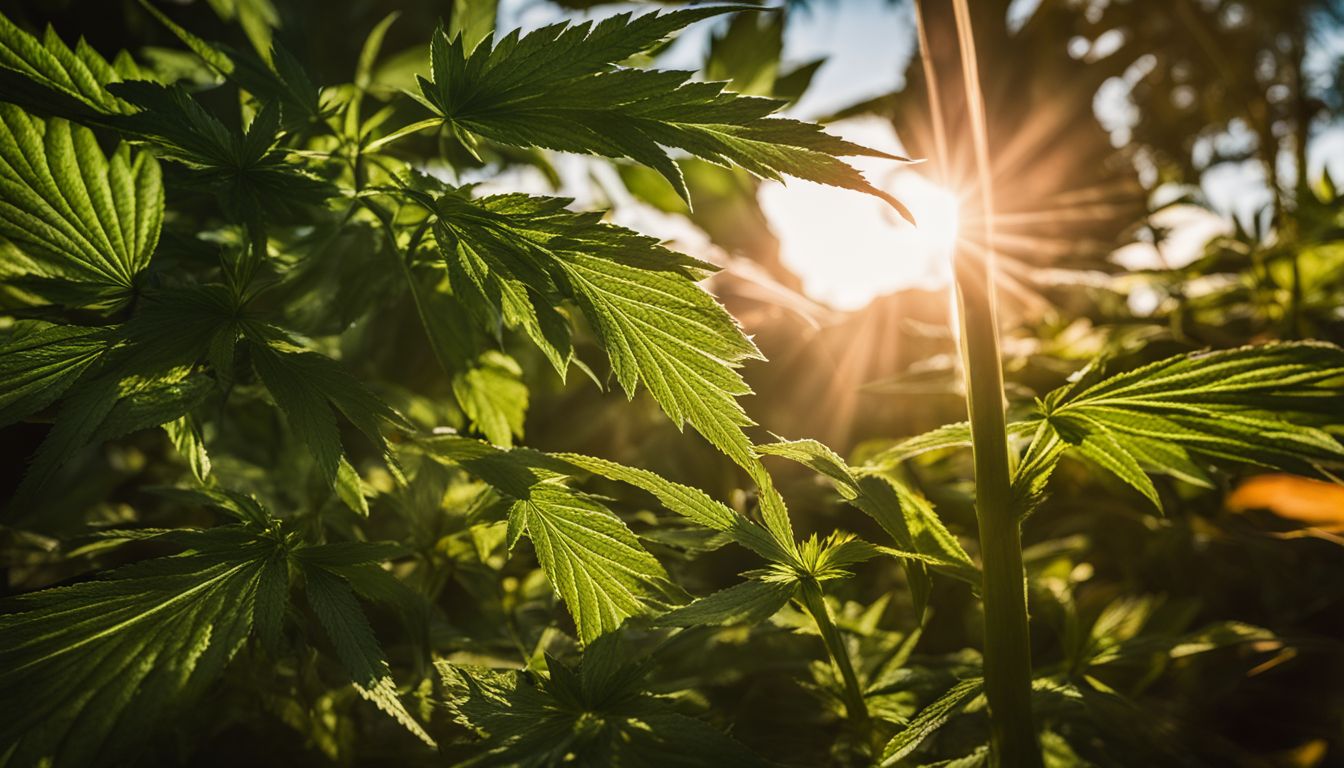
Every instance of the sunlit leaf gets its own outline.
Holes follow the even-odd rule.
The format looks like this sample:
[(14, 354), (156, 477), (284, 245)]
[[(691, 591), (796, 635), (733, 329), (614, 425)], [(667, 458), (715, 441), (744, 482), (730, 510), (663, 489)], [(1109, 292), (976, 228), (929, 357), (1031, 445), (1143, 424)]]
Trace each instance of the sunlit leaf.
[(1322, 467), (1344, 464), (1344, 446), (1324, 428), (1339, 425), (1344, 386), (1344, 349), (1320, 342), (1292, 342), (1180, 355), (1104, 379), (1090, 370), (1075, 383), (1050, 394), (1041, 405), (1042, 417), (1051, 430), (1042, 439), (1056, 436), (1145, 495), (1156, 506), (1160, 506), (1155, 489), (1144, 472), (1167, 473), (1200, 485), (1209, 485), (1204, 465), (1214, 462), (1245, 463), (1312, 474)]
[(657, 170), (689, 201), (682, 175), (664, 147), (675, 147), (716, 163), (738, 165), (761, 177), (775, 179), (788, 175), (880, 196), (909, 219), (909, 212), (891, 196), (868, 183), (861, 174), (836, 156), (863, 155), (901, 159), (827, 135), (816, 125), (770, 115), (784, 104), (776, 100), (725, 93), (723, 83), (692, 82), (690, 72), (641, 70), (617, 66), (623, 60), (646, 49), (689, 23), (729, 11), (754, 9), (749, 6), (715, 6), (641, 15), (619, 14), (594, 23), (550, 25), (521, 36), (516, 30), (495, 43), (486, 40), (470, 51), (462, 38), (436, 33), (431, 46), (432, 80), (420, 79), (420, 100), (468, 143), (475, 135), (501, 143), (632, 159)]
[(29, 279), (38, 293), (53, 282), (64, 289), (65, 304), (118, 306), (129, 298), (157, 246), (163, 217), (164, 196), (159, 167), (154, 158), (144, 153), (132, 153), (124, 143), (106, 157), (91, 131), (60, 119), (41, 121), (8, 104), (0, 104), (0, 234), (15, 243), (31, 261)]
[(646, 551), (623, 521), (598, 501), (557, 482), (566, 466), (525, 450), (503, 451), (477, 441), (445, 436), (421, 441), (432, 456), (460, 465), (511, 498), (508, 514), (509, 546), (525, 533), (531, 541), (540, 565), (573, 616), (581, 639), (587, 643), (619, 628), (629, 617), (650, 614), (652, 605), (662, 598), (669, 579), (661, 564)]

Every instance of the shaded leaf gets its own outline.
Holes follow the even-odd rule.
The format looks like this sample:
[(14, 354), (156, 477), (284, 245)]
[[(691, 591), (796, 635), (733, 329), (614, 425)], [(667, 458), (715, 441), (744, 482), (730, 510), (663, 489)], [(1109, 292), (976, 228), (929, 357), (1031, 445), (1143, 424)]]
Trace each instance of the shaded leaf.
[(688, 627), (706, 625), (755, 624), (767, 620), (787, 604), (797, 589), (797, 582), (769, 581), (751, 579), (695, 600), (688, 604), (660, 616), (654, 622), (659, 625)]
[(196, 700), (219, 675), (250, 633), (261, 577), (276, 549), (276, 542), (257, 539), (238, 526), (228, 526), (194, 534), (188, 539), (196, 548), (182, 555), (155, 559), (114, 570), (93, 581), (36, 592), (8, 600), (0, 620), (0, 693), (7, 716), (0, 725), (0, 743), (7, 744), (9, 763), (36, 764), (46, 756), (57, 766), (105, 764), (132, 758), (136, 746), (162, 722)]
[(885, 766), (894, 765), (912, 753), (921, 743), (945, 724), (963, 706), (973, 697), (979, 694), (983, 686), (983, 680), (979, 678), (960, 681), (938, 699), (921, 710), (902, 731), (896, 734), (884, 747), (880, 765)]
[(431, 747), (437, 746), (434, 741), (408, 712), (400, 699), (385, 656), (349, 585), (345, 580), (321, 567), (304, 568), (307, 599), (331, 640), (340, 659), (359, 693), (395, 719), (414, 735)]

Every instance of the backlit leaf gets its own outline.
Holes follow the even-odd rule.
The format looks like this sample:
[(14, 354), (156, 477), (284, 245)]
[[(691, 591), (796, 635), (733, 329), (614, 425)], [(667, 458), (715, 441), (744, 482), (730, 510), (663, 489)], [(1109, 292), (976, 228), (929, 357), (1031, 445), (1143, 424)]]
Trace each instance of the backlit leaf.
[(837, 156), (863, 155), (901, 159), (833, 137), (814, 124), (771, 116), (784, 102), (724, 92), (724, 83), (692, 82), (690, 72), (641, 70), (617, 66), (622, 60), (647, 49), (690, 23), (732, 10), (757, 10), (747, 6), (712, 6), (641, 15), (617, 14), (596, 23), (553, 24), (521, 36), (516, 30), (493, 43), (487, 39), (470, 51), (462, 38), (437, 32), (431, 46), (432, 80), (420, 79), (420, 101), (442, 118), (445, 125), (470, 142), (475, 135), (501, 143), (632, 159), (657, 170), (689, 201), (682, 175), (664, 147), (674, 147), (719, 164), (740, 166), (763, 178), (777, 179), (788, 175), (877, 195), (910, 219), (903, 205), (871, 184)]

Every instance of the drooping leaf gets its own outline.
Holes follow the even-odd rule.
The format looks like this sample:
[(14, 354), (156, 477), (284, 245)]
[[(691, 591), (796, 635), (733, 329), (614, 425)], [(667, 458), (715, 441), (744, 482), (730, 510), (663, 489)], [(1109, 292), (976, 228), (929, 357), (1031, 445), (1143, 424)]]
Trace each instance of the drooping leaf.
[(790, 119), (770, 117), (784, 102), (724, 92), (722, 83), (692, 82), (690, 72), (641, 70), (617, 66), (622, 60), (645, 50), (687, 24), (732, 10), (758, 10), (747, 6), (715, 6), (636, 16), (625, 12), (594, 23), (550, 25), (521, 36), (516, 30), (495, 43), (484, 41), (469, 52), (464, 40), (438, 31), (431, 45), (432, 80), (420, 79), (420, 100), (470, 145), (477, 136), (505, 144), (632, 159), (658, 170), (686, 200), (690, 199), (679, 170), (664, 147), (675, 147), (715, 163), (740, 166), (761, 177), (775, 179), (788, 175), (877, 195), (910, 219), (905, 206), (871, 184), (837, 156), (863, 155), (901, 159), (827, 135), (819, 126)]
[(30, 262), (27, 277), (40, 293), (44, 284), (57, 283), (77, 306), (92, 305), (116, 307), (128, 299), (157, 245), (163, 217), (163, 191), (159, 167), (154, 158), (144, 153), (133, 153), (123, 144), (109, 157), (103, 154), (92, 132), (61, 119), (45, 121), (30, 116), (12, 105), (0, 104), (0, 234), (18, 246)]
[(276, 329), (253, 324), (249, 327), (248, 346), (254, 367), (299, 440), (306, 445), (329, 484), (336, 485), (344, 457), (336, 413), (340, 413), (386, 456), (389, 450), (381, 430), (385, 424), (410, 429), (402, 417), (335, 361), (320, 354), (302, 349), (285, 341)]
[(66, 587), (44, 590), (8, 600), (0, 617), (0, 699), (7, 714), (0, 726), (0, 742), (6, 745), (8, 763), (18, 765), (38, 764), (47, 757), (55, 767), (133, 762), (136, 747), (165, 720), (200, 697), (220, 674), (251, 631), (259, 584), (268, 563), (277, 556), (277, 542), (259, 538), (237, 525), (191, 534), (192, 550), (177, 556), (149, 560), (105, 573), (101, 578)]
[(642, 382), (676, 425), (687, 421), (713, 444), (744, 467), (756, 462), (741, 428), (751, 423), (735, 398), (750, 392), (735, 367), (760, 354), (726, 311), (694, 281), (708, 265), (662, 247), (657, 241), (623, 228), (601, 223), (599, 214), (570, 212), (564, 199), (502, 194), (471, 201), (458, 190), (443, 187), (437, 196), (415, 195), (436, 214), (434, 230), (455, 294), (494, 309), (496, 316), (525, 330), (562, 373), (570, 356), (568, 329), (550, 306), (557, 297), (574, 298), (607, 352), (615, 376), (629, 397)]
[(350, 584), (320, 565), (305, 562), (304, 573), (308, 602), (333, 643), (337, 654), (360, 694), (395, 719), (414, 735), (431, 747), (436, 747), (435, 742), (409, 713), (400, 699), (386, 657), (358, 603)]

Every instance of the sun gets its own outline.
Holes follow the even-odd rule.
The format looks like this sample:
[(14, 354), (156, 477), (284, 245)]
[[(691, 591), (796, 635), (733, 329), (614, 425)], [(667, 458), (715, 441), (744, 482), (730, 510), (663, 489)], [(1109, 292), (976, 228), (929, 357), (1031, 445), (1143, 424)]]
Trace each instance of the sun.
[(958, 195), (907, 169), (881, 180), (885, 188), (909, 207), (919, 223), (917, 228), (902, 220), (881, 201), (845, 190), (804, 182), (764, 185), (759, 201), (781, 243), (781, 260), (802, 279), (804, 293), (813, 299), (843, 310), (859, 309), (879, 296), (910, 287), (936, 288), (947, 284), (951, 275), (950, 256), (956, 244), (962, 202)]

